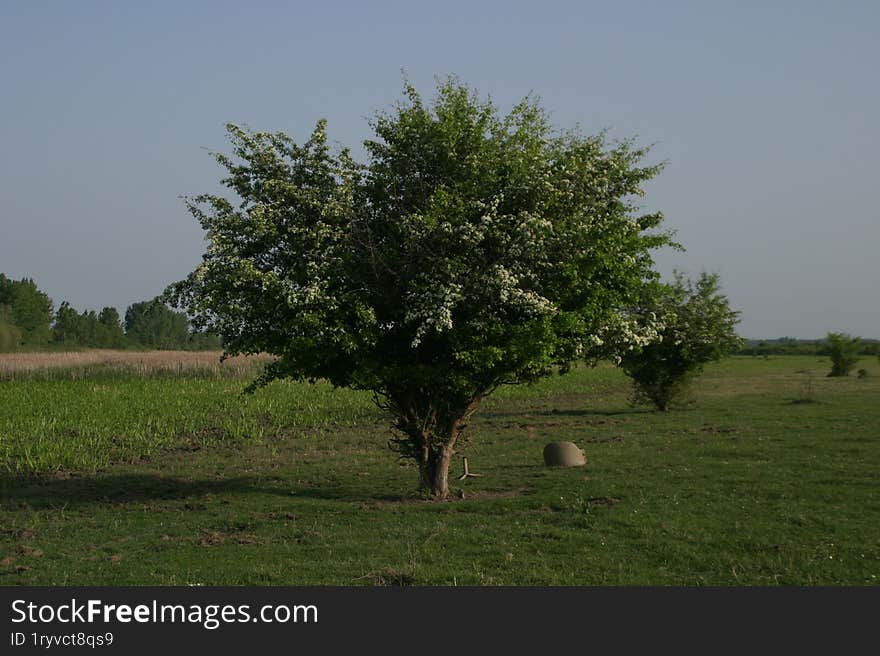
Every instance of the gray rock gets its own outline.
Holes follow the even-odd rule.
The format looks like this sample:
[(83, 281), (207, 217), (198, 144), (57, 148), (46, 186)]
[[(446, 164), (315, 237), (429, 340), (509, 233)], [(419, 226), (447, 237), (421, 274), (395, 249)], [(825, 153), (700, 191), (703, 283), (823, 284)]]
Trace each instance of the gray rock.
[(545, 465), (550, 466), (562, 466), (566, 467), (579, 466), (584, 466), (586, 462), (585, 452), (576, 446), (574, 443), (566, 441), (548, 443), (543, 450), (543, 454)]

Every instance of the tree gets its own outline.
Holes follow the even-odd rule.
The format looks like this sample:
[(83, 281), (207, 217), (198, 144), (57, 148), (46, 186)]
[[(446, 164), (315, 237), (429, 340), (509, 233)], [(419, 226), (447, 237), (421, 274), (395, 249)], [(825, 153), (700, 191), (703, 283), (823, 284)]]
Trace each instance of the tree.
[(114, 307), (106, 306), (101, 311), (97, 317), (101, 327), (101, 333), (100, 346), (115, 348), (123, 348), (126, 344), (125, 334), (118, 310)]
[(634, 200), (661, 166), (640, 166), (647, 150), (626, 142), (608, 143), (604, 137), (556, 131), (536, 101), (527, 97), (505, 116), (454, 78), (439, 83), (434, 104), (426, 104), (409, 83), (403, 100), (371, 121), (376, 138), (365, 142), (368, 163), (357, 164), (347, 149), (331, 152), (322, 120), (302, 146), (283, 133), (252, 132), (233, 125), (227, 126), (234, 153), (214, 155), (229, 174), (223, 182), (239, 197), (236, 202), (210, 194), (188, 200), (188, 208), (206, 231), (209, 244), (200, 266), (185, 280), (168, 288), (167, 297), (190, 313), (196, 326), (221, 334), (228, 354), (267, 352), (278, 356), (251, 389), (278, 378), (327, 379), (334, 385), (372, 391), (377, 404), (393, 416), (393, 448), (419, 465), (419, 488), (437, 498), (447, 497), (449, 465), (468, 422), (482, 401), (500, 385), (532, 382), (578, 360), (608, 354), (619, 342), (640, 343), (645, 337), (620, 309), (632, 304), (645, 280), (656, 278), (649, 250), (670, 243), (668, 234), (652, 231), (661, 223), (661, 213), (639, 213)]
[(17, 281), (7, 278), (4, 274), (0, 274), (0, 304), (7, 305), (11, 308), (12, 322), (20, 330), (22, 343), (26, 345), (41, 345), (49, 342), (51, 334), (51, 327), (53, 312), (53, 302), (44, 292), (40, 291), (33, 279), (25, 278)]
[(63, 301), (55, 314), (55, 322), (53, 326), (53, 338), (55, 342), (67, 345), (74, 345), (81, 344), (82, 334), (82, 320), (79, 314), (67, 301)]
[(657, 339), (641, 348), (626, 352), (621, 359), (621, 367), (633, 381), (634, 399), (638, 402), (649, 402), (661, 411), (668, 411), (671, 403), (682, 397), (696, 377), (700, 374), (705, 363), (716, 361), (740, 348), (743, 341), (734, 333), (740, 312), (730, 310), (728, 298), (719, 292), (719, 275), (703, 273), (695, 283), (676, 271), (673, 283), (668, 285), (656, 285), (634, 312), (642, 321), (657, 319), (661, 325)]
[(852, 369), (859, 360), (858, 353), (862, 345), (860, 337), (853, 337), (843, 333), (829, 332), (826, 337), (828, 352), (832, 362), (832, 369), (828, 376), (831, 377), (848, 376)]
[(127, 310), (125, 316), (125, 326), (126, 334), (130, 340), (143, 346), (160, 349), (179, 349), (185, 346), (189, 337), (189, 323), (185, 314), (181, 312), (176, 312), (171, 309), (159, 298), (132, 304)]

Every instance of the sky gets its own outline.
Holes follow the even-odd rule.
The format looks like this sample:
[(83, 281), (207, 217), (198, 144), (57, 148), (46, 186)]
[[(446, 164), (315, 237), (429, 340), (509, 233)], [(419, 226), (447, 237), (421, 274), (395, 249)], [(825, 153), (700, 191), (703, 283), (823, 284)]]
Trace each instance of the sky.
[(0, 271), (13, 278), (30, 277), (59, 304), (65, 299), (79, 310), (125, 306), (154, 296), (197, 266), (205, 246), (200, 228), (180, 198), (219, 190), (222, 171), (208, 153), (228, 150), (224, 126), (230, 122), (305, 139), (319, 118), (327, 118), (329, 138), (354, 148), (371, 135), (367, 119), (401, 98), (402, 72), (426, 96), (432, 96), (435, 77), (454, 74), (505, 110), (528, 93), (537, 94), (556, 125), (654, 144), (648, 159), (667, 166), (647, 188), (645, 210), (661, 210), (686, 252), (657, 252), (657, 268), (667, 276), (676, 268), (694, 276), (704, 270), (718, 272), (732, 306), (742, 312), (739, 333), (748, 338), (820, 337), (833, 330), (880, 339), (880, 227), (878, 170), (880, 99), (880, 2), (553, 2), (267, 2), (128, 2), (1, 0), (0, 5)]

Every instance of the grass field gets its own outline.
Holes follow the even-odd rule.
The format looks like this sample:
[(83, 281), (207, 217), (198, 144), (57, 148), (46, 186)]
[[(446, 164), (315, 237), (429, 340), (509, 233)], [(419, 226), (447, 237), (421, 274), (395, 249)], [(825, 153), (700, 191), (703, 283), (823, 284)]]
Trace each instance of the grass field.
[[(531, 387), (502, 389), (477, 413), (464, 454), (480, 477), (452, 482), (453, 502), (421, 502), (413, 493), (417, 473), (387, 450), (388, 424), (364, 394), (317, 385), (278, 382), (250, 397), (240, 396), (251, 368), (236, 373), (172, 367), (120, 369), (111, 363), (68, 365), (51, 375), (45, 367), (4, 376), (0, 385), (0, 584), (57, 585), (212, 585), (383, 584), (440, 585), (647, 584), (676, 585), (879, 584), (880, 576), (880, 371), (876, 359), (859, 362), (872, 373), (868, 378), (828, 379), (826, 358), (783, 356), (769, 359), (738, 357), (708, 368), (695, 391), (695, 404), (665, 415), (629, 406), (627, 380), (613, 367), (582, 368)], [(586, 468), (548, 469), (541, 463), (543, 445), (561, 439), (576, 441), (588, 453)]]

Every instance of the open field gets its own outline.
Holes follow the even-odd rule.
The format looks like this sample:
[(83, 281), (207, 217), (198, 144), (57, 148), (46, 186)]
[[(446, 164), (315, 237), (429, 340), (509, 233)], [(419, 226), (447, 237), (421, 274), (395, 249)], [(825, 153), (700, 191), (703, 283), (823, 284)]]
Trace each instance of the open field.
[[(169, 369), (166, 375), (143, 375), (106, 365), (60, 379), (40, 373), (0, 381), (0, 584), (64, 585), (477, 584), (500, 585), (644, 584), (745, 585), (880, 584), (880, 369), (876, 359), (863, 359), (869, 378), (827, 379), (827, 358), (783, 356), (768, 359), (738, 357), (708, 368), (695, 391), (696, 405), (664, 415), (629, 406), (627, 381), (614, 367), (582, 368), (531, 387), (502, 389), (476, 414), (466, 451), (471, 469), (484, 477), (451, 482), (455, 501), (428, 503), (414, 497), (415, 469), (398, 463), (387, 447), (388, 425), (366, 394), (290, 382), (276, 383), (248, 397), (239, 395), (251, 369), (242, 369), (239, 376)], [(586, 468), (546, 469), (540, 460), (544, 443), (561, 438), (575, 441), (588, 452)]]

